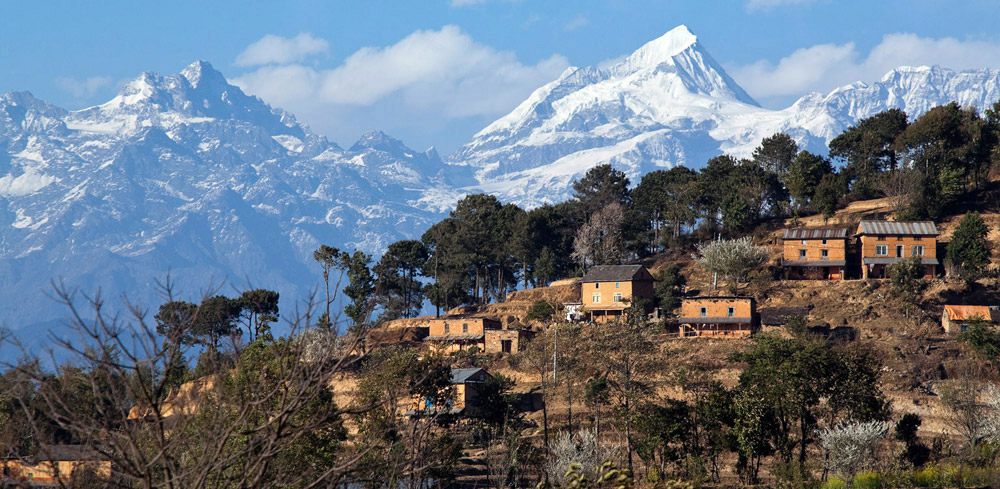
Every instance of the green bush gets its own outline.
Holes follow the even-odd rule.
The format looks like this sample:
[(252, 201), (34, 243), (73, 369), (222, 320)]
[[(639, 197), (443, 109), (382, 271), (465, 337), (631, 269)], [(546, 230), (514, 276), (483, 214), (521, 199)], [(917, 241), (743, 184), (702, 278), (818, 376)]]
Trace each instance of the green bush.
[(547, 320), (551, 319), (555, 312), (555, 309), (546, 301), (542, 299), (534, 301), (525, 318), (527, 321), (538, 320)]
[(940, 469), (935, 465), (928, 465), (916, 471), (913, 476), (913, 484), (918, 487), (932, 488), (941, 487), (942, 479)]
[(877, 489), (882, 487), (882, 477), (877, 473), (870, 471), (865, 471), (856, 475), (853, 480), (852, 489)]
[(823, 484), (821, 489), (847, 489), (848, 487), (846, 482), (836, 477), (832, 477)]

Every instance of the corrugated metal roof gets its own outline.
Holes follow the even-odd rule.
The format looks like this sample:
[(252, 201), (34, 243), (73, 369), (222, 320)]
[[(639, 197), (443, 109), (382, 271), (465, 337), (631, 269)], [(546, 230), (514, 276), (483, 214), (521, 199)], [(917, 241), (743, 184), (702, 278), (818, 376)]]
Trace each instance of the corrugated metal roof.
[(484, 369), (480, 368), (463, 368), (459, 369), (451, 369), (451, 379), (452, 383), (457, 384), (463, 383), (469, 380), (480, 372), (485, 373)]
[(783, 240), (836, 239), (845, 239), (848, 235), (848, 228), (844, 227), (827, 227), (825, 228), (785, 228), (783, 236)]
[(857, 235), (869, 234), (870, 235), (901, 235), (926, 236), (930, 235), (935, 236), (939, 234), (933, 221), (888, 221), (864, 220), (859, 223), (859, 229)]
[(976, 318), (984, 320), (991, 320), (991, 312), (988, 306), (949, 305), (945, 305), (944, 308), (948, 315), (949, 319), (954, 320), (970, 320)]
[(588, 271), (582, 279), (582, 282), (598, 282), (627, 281), (634, 280), (644, 267), (641, 265), (603, 265), (593, 267)]
[(846, 266), (846, 261), (842, 260), (831, 260), (809, 261), (782, 260), (782, 266), (789, 267), (827, 267), (831, 266), (838, 267)]
[[(901, 261), (908, 260), (911, 258), (903, 257), (864, 257), (862, 261), (866, 265), (889, 265)], [(926, 265), (938, 265), (939, 263), (937, 259), (933, 258), (921, 258), (921, 264)]]

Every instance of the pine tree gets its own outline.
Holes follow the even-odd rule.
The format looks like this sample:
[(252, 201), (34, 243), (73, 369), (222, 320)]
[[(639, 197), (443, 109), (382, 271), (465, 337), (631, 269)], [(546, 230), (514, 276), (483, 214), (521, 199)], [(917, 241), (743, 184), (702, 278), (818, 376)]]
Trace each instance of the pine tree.
[(989, 264), (990, 256), (987, 240), (989, 229), (978, 212), (971, 212), (964, 216), (957, 227), (947, 247), (946, 256), (958, 270), (960, 275), (967, 280), (974, 280), (980, 276), (984, 268)]

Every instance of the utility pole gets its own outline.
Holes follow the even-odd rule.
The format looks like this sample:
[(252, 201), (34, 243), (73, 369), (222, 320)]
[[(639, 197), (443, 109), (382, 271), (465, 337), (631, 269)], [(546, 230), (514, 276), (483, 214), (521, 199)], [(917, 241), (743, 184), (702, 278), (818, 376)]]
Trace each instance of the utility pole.
[(557, 379), (557, 360), (558, 338), (558, 329), (554, 329), (554, 340), (553, 363), (553, 382), (555, 383)]

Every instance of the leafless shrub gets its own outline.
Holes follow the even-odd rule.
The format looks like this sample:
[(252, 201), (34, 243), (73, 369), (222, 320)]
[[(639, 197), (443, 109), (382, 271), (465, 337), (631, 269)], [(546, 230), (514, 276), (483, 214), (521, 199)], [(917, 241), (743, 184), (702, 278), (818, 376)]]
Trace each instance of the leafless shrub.
[(550, 482), (561, 486), (572, 465), (578, 465), (589, 471), (601, 466), (605, 462), (616, 459), (618, 455), (618, 447), (600, 444), (595, 432), (591, 430), (581, 430), (573, 434), (566, 432), (556, 437), (550, 448), (550, 457), (546, 469)]

